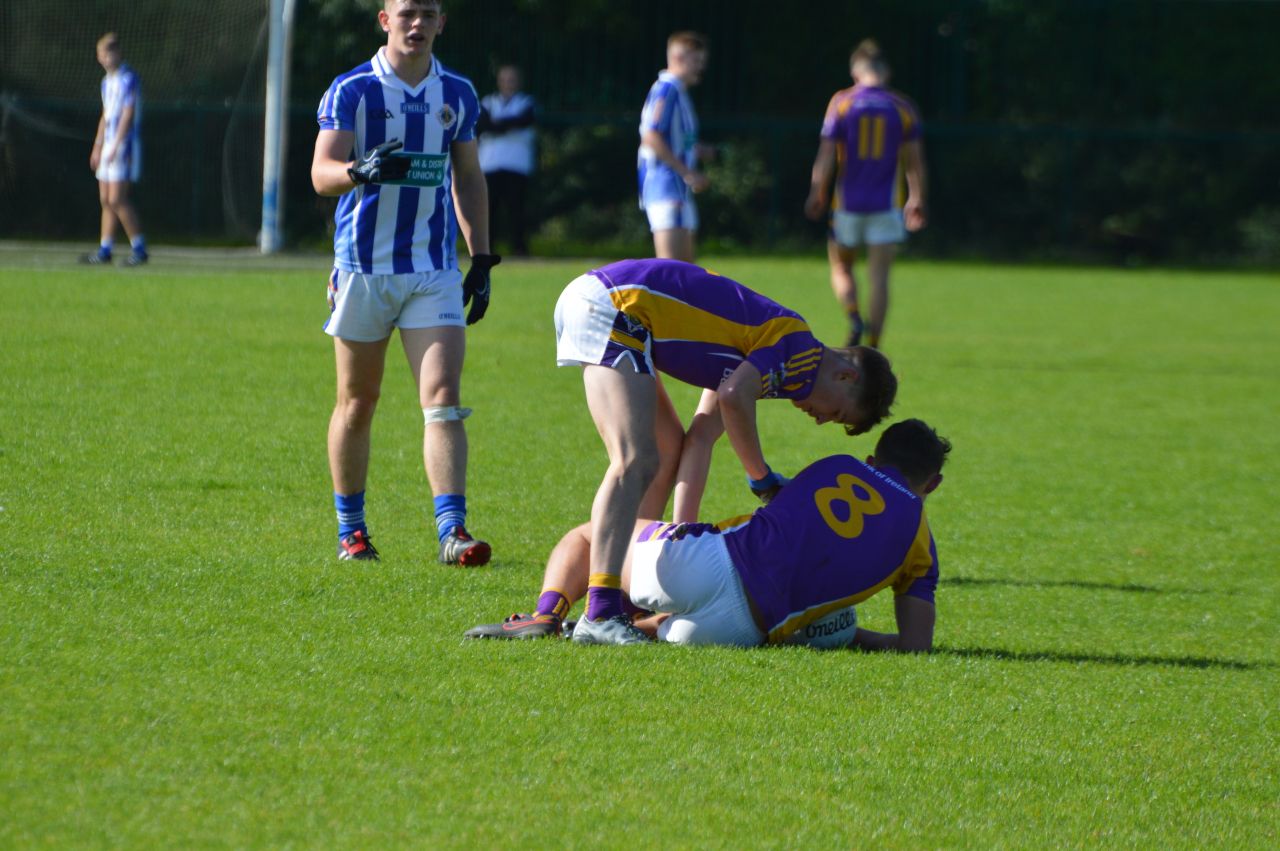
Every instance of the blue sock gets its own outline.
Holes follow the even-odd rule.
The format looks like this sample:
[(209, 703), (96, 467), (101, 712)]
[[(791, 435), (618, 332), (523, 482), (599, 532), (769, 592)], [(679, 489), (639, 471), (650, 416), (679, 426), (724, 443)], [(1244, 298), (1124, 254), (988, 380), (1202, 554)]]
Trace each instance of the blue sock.
[(147, 254), (145, 237), (140, 234), (131, 240), (131, 248), (134, 253), (139, 254)]
[(339, 540), (357, 530), (367, 532), (364, 509), (365, 491), (350, 495), (342, 495), (334, 492), (334, 501), (338, 523), (338, 534)]
[(438, 539), (442, 541), (456, 526), (465, 526), (466, 512), (466, 496), (459, 494), (448, 494), (434, 497), (435, 522), (437, 526)]
[(99, 256), (106, 258), (112, 256), (113, 244), (113, 240), (111, 239), (101, 240), (99, 251)]

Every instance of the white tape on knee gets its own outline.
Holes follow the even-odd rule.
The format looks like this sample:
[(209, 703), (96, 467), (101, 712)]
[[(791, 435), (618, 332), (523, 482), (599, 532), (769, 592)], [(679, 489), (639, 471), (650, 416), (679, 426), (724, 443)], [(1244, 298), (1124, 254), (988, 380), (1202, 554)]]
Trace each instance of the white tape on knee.
[(424, 422), (428, 424), (437, 422), (460, 421), (465, 419), (472, 414), (472, 409), (459, 406), (433, 406), (423, 408)]

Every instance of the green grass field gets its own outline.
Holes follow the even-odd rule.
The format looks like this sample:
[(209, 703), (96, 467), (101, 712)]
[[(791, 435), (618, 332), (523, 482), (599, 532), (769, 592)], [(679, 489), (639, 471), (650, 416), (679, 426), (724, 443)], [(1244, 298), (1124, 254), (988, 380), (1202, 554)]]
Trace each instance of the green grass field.
[[(936, 653), (912, 657), (789, 649), (579, 648), (564, 642), (465, 643), (463, 629), (532, 606), (546, 553), (566, 528), (585, 519), (605, 462), (574, 370), (555, 369), (551, 310), (560, 288), (588, 263), (505, 264), (495, 272), (493, 309), (471, 334), (463, 401), (471, 406), (470, 526), (495, 544), (495, 565), (474, 572), (438, 566), (420, 457), (421, 419), (403, 358), (393, 349), (375, 432), (368, 517), (384, 561), (374, 566), (337, 563), (324, 434), (333, 396), (323, 260), (304, 269), (165, 256), (150, 267), (130, 272), (0, 260), (0, 847), (488, 847), (523, 841), (551, 847), (1275, 847), (1280, 840), (1280, 525), (1276, 522), (1280, 484), (1280, 275), (900, 263), (887, 346), (903, 383), (896, 415), (925, 417), (956, 444), (943, 486), (928, 503), (942, 566)], [(843, 334), (820, 260), (709, 259), (708, 264), (800, 310), (827, 340)], [(784, 402), (761, 407), (763, 444), (773, 466), (786, 473), (831, 452), (869, 453), (874, 440), (816, 426)], [(712, 520), (752, 507), (735, 458), (720, 446), (705, 506)], [(892, 602), (884, 594), (860, 608), (863, 626), (892, 629)], [(695, 393), (674, 387), (677, 404), (690, 411)]]

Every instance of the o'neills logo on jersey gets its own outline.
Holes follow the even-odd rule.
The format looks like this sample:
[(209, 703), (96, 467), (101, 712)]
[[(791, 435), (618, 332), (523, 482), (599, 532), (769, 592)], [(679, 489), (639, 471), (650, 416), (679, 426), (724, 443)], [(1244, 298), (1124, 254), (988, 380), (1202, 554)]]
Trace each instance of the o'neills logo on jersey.
[(856, 625), (856, 614), (851, 610), (846, 610), (839, 613), (838, 617), (833, 619), (829, 617), (807, 625), (805, 629), (806, 638), (827, 637), (848, 629)]
[(426, 114), (430, 112), (430, 108), (429, 104), (422, 102), (402, 102), (400, 106), (400, 110), (402, 114)]
[(761, 376), (761, 385), (762, 393), (761, 398), (777, 398), (782, 388), (783, 381), (785, 374), (785, 367), (779, 367)]
[(436, 113), (437, 119), (445, 129), (451, 128), (455, 123), (457, 119), (457, 114), (450, 105), (446, 104)]

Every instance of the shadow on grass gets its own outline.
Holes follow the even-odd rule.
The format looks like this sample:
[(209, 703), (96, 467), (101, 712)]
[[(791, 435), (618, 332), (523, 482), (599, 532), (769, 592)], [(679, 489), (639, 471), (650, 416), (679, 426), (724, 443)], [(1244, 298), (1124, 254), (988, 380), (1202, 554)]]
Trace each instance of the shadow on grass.
[(933, 651), (935, 655), (1027, 662), (1081, 662), (1127, 666), (1161, 666), (1185, 668), (1249, 671), (1276, 669), (1278, 665), (1268, 662), (1243, 662), (1234, 660), (1189, 656), (1173, 656), (1169, 657), (1125, 654), (1070, 653), (1053, 651), (1015, 651), (984, 648), (956, 648), (940, 647)]
[(1132, 583), (1113, 583), (1073, 580), (1050, 580), (956, 577), (943, 579), (942, 584), (947, 587), (974, 587), (997, 586), (1022, 587), (1057, 587), (1117, 591), (1137, 593), (1204, 594), (1211, 593), (1208, 589), (1162, 588)]

